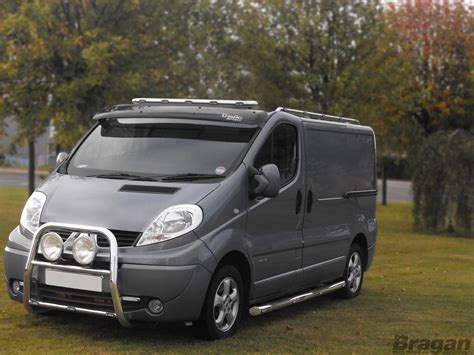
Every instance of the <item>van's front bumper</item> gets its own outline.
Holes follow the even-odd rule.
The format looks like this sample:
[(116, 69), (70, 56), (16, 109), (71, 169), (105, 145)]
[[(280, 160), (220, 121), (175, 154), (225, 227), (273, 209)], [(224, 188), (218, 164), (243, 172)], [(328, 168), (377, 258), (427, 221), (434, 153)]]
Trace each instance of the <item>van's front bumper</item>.
[[(149, 321), (154, 322), (177, 321), (192, 321), (198, 319), (211, 276), (210, 266), (214, 260), (209, 260), (202, 264), (198, 263), (190, 265), (179, 265), (177, 257), (168, 258), (163, 255), (174, 253), (163, 250), (152, 254), (162, 254), (163, 265), (139, 264), (135, 261), (150, 260), (150, 251), (146, 249), (135, 248), (137, 252), (127, 255), (122, 255), (119, 248), (116, 279), (115, 283), (124, 318), (123, 325), (135, 321)], [(114, 305), (118, 301), (113, 299), (113, 287), (110, 282), (111, 276), (106, 275), (104, 279), (102, 293), (97, 294), (97, 299), (102, 301), (110, 295), (109, 307), (104, 309), (103, 313), (93, 312), (101, 309), (100, 305), (94, 305), (88, 308), (89, 301), (94, 299), (94, 293), (89, 291), (84, 292), (73, 289), (63, 288), (53, 288), (56, 307), (49, 307), (69, 311), (116, 316), (120, 320), (119, 316), (110, 305), (111, 301)], [(19, 302), (25, 302), (23, 293), (27, 291), (24, 285), (21, 293), (15, 294), (12, 289), (12, 280), (25, 281), (25, 270), (30, 252), (31, 240), (22, 236), (17, 227), (11, 234), (4, 255), (4, 267), (5, 277), (10, 298)], [(181, 260), (190, 260), (197, 261), (196, 256), (205, 259), (209, 258), (214, 259), (207, 247), (196, 237), (181, 253)], [(40, 290), (44, 286), (44, 270), (49, 267), (45, 265), (34, 265), (34, 270), (32, 274), (33, 288), (38, 286)], [(158, 299), (165, 305), (162, 313), (156, 315), (147, 310), (148, 302), (152, 299)], [(75, 304), (73, 299), (63, 303), (60, 298), (69, 299), (69, 294), (75, 294), (80, 302)], [(185, 257), (190, 253), (194, 255), (194, 259)], [(102, 255), (102, 261), (111, 260)], [(143, 252), (143, 258), (140, 258), (139, 252)], [(34, 306), (39, 303), (29, 302)], [(51, 293), (51, 286), (47, 291)], [(45, 303), (41, 306), (46, 308)]]

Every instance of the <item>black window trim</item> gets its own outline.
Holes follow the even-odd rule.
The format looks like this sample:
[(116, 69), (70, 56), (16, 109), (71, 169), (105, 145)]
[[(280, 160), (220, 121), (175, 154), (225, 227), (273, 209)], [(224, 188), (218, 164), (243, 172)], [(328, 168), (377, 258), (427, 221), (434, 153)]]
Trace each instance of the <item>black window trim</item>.
[(290, 179), (282, 185), (280, 185), (280, 191), (287, 186), (293, 183), (296, 179), (300, 170), (300, 145), (301, 135), (298, 126), (295, 122), (287, 121), (281, 121), (277, 123), (271, 129), (271, 130), (265, 138), (262, 145), (261, 145), (253, 158), (252, 165), (255, 166), (255, 161), (259, 154), (261, 150), (264, 146), (267, 140), (271, 137), (273, 142), (273, 134), (276, 129), (280, 126), (286, 124), (290, 125), (294, 127), (296, 132), (296, 162), (295, 166), (296, 166), (295, 172), (291, 179)]

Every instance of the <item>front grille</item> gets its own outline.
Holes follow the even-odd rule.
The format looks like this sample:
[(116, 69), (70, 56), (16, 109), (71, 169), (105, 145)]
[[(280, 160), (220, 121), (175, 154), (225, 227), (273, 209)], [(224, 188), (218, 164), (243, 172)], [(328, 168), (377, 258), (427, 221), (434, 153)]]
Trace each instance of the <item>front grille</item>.
[[(58, 262), (55, 262), (62, 265), (69, 266), (81, 266), (75, 260), (72, 254), (70, 252), (69, 254), (63, 253), (63, 254)], [(104, 270), (109, 270), (110, 266), (110, 262), (108, 261), (104, 261), (96, 260), (99, 258), (96, 258), (92, 263), (92, 264), (87, 266), (87, 268), (99, 269)], [(41, 254), (37, 254), (36, 259), (36, 260), (44, 262), (50, 262)]]
[[(138, 232), (125, 231), (115, 230), (110, 230), (115, 236), (117, 241), (118, 247), (129, 247), (133, 246), (140, 233)], [(55, 229), (51, 231), (58, 233), (62, 238), (65, 242), (69, 236), (74, 232), (73, 230), (61, 229)], [(105, 236), (99, 234), (97, 237), (97, 243), (99, 247), (109, 247), (108, 241)]]
[[(110, 293), (104, 293), (88, 291), (52, 286), (41, 284), (37, 284), (35, 288), (35, 293), (39, 301), (74, 307), (79, 307), (96, 310), (107, 312), (114, 313), (113, 301)], [(122, 301), (122, 306), (125, 311), (133, 311), (146, 307), (144, 306), (146, 300), (142, 299), (138, 302)]]

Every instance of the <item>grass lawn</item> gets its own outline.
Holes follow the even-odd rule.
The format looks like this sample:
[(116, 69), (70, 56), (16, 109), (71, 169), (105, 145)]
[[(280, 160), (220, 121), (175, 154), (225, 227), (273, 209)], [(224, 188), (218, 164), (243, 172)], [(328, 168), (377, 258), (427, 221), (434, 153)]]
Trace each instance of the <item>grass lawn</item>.
[[(111, 319), (56, 312), (49, 315), (29, 315), (22, 305), (9, 300), (3, 282), (0, 291), (0, 351), (59, 352), (83, 351), (92, 352), (123, 351), (151, 352), (210, 352), (214, 353), (273, 352), (391, 352), (394, 336), (403, 334), (413, 338), (471, 338), (471, 352), (474, 346), (474, 239), (416, 234), (411, 229), (411, 208), (409, 204), (393, 203), (386, 207), (378, 206), (379, 237), (374, 262), (365, 279), (363, 291), (359, 297), (353, 300), (340, 300), (330, 295), (255, 318), (246, 317), (239, 332), (232, 338), (215, 342), (196, 340), (191, 329), (182, 325), (140, 325), (132, 329), (121, 328), (117, 321)], [(10, 231), (17, 225), (26, 194), (25, 189), (3, 188), (0, 192), (0, 270), (3, 275), (3, 251)]]

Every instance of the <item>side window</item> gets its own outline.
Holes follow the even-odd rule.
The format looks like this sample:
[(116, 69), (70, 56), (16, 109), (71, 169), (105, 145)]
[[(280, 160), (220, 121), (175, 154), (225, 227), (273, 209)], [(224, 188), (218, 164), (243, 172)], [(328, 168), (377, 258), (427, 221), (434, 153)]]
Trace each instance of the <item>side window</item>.
[(295, 176), (297, 167), (298, 158), (297, 131), (296, 127), (290, 124), (281, 124), (276, 127), (266, 141), (256, 157), (254, 163), (254, 167), (258, 169), (264, 165), (272, 163), (278, 167), (280, 174), (280, 186), (283, 186), (289, 182)]
[(305, 130), (307, 146), (307, 175), (309, 180), (312, 180), (314, 192), (318, 198), (324, 198), (341, 197), (347, 191), (369, 190), (377, 188), (374, 173), (375, 169), (374, 150), (374, 141), (371, 135), (356, 134), (344, 132), (335, 132), (323, 131), (316, 129), (312, 129), (311, 126), (306, 125)]

